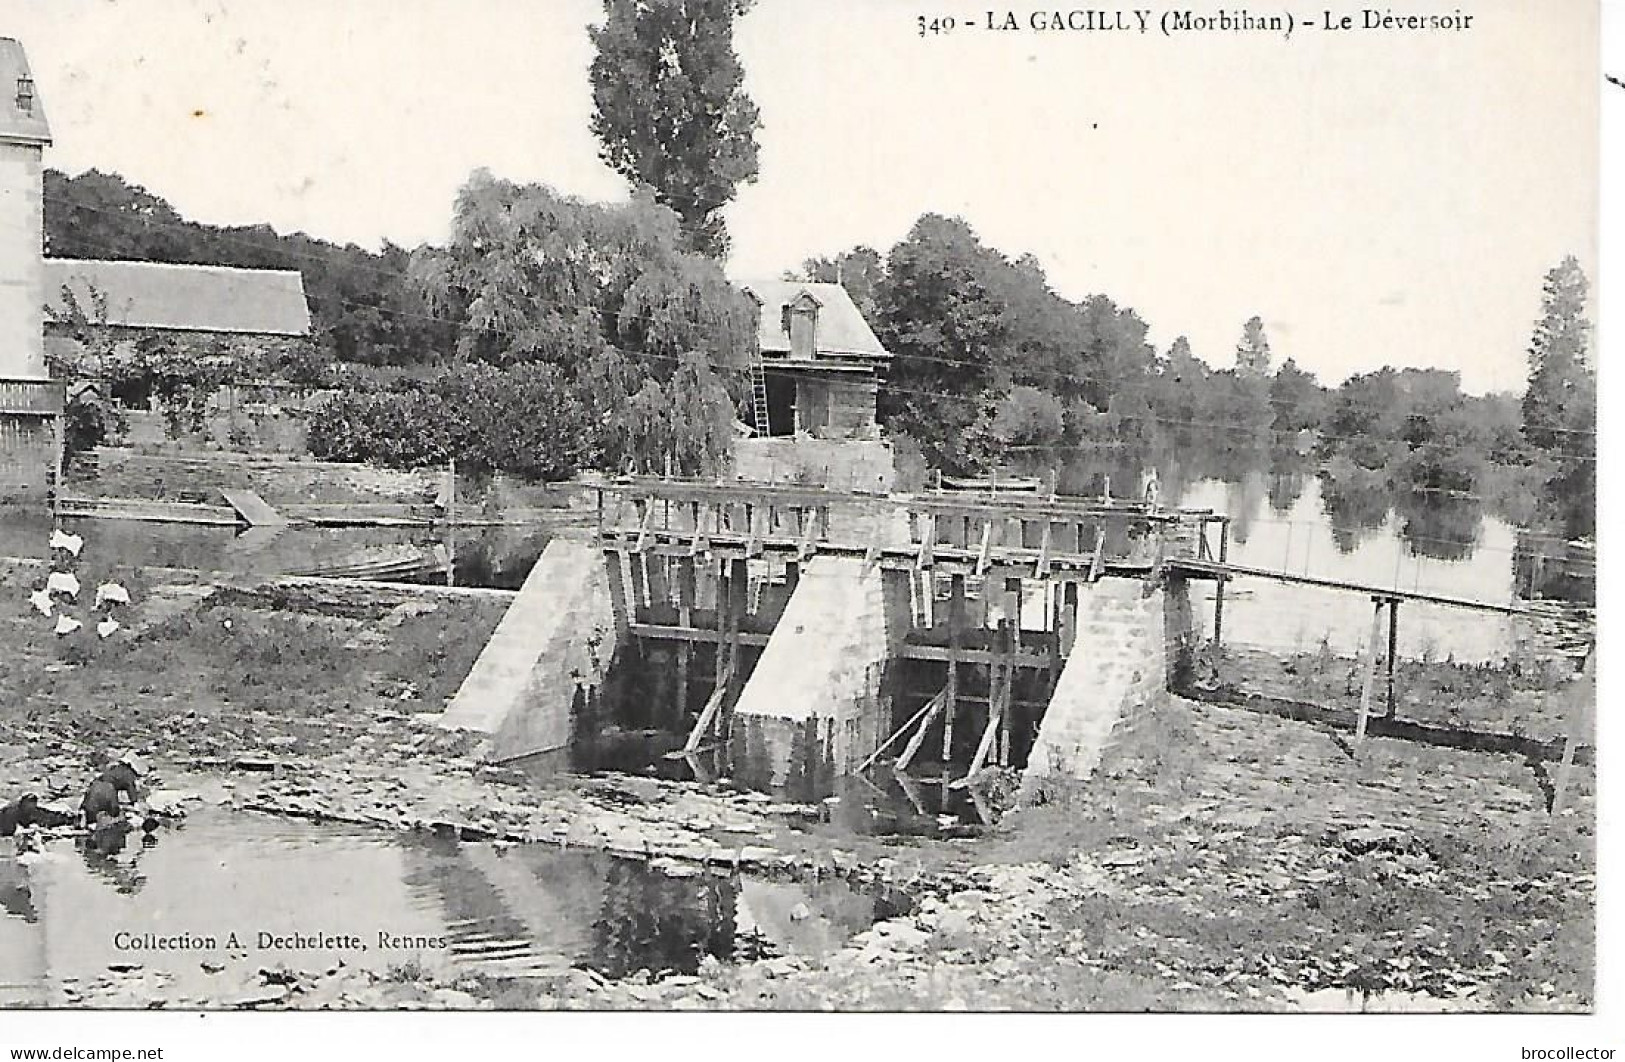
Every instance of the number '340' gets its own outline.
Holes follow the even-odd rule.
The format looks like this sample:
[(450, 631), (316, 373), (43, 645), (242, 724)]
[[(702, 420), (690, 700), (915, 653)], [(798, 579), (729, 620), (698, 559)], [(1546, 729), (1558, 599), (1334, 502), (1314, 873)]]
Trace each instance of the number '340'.
[(917, 17), (918, 33), (922, 38), (930, 34), (937, 35), (949, 33), (956, 28), (956, 19), (950, 16), (940, 17), (929, 17), (921, 15)]

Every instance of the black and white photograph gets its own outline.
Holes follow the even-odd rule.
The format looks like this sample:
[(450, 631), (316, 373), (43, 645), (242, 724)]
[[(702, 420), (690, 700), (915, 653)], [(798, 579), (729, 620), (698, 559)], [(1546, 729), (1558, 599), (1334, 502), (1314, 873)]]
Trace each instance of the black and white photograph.
[[(673, 1039), (726, 1037), (737, 1013), (781, 1013), (791, 1042), (812, 1013), (1070, 1015), (1053, 1033), (1112, 1054), (1167, 1031), (1194, 1057), (1345, 1057), (1368, 1034), (1404, 1057), (1612, 1058), (1598, 937), (1598, 352), (1605, 139), (1625, 114), (1625, 60), (1603, 44), (1613, 7), (1590, 0), (1423, 0), (1400, 7), (1003, 7), (925, 0), (0, 0), (0, 1046), (13, 1058), (185, 1058), (179, 1028), (269, 1056), (339, 1057), (333, 1042), (278, 1041), (300, 1012), (362, 1012), (399, 1059), (467, 1054), (491, 1012), (598, 1012), (601, 1031), (665, 1012), (722, 1012)], [(413, 1039), (405, 1011), (459, 1016), (463, 1048)], [(511, 1049), (536, 1052), (565, 1017), (531, 1013)], [(936, 1018), (913, 1048), (954, 1044), (956, 1018)]]

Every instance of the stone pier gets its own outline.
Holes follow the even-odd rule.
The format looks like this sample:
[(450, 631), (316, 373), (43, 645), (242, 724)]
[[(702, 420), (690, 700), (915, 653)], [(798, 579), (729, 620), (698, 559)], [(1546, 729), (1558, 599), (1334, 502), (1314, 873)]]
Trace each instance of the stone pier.
[(747, 784), (767, 788), (798, 787), (806, 781), (848, 773), (882, 741), (890, 716), (884, 681), (885, 668), (907, 630), (909, 619), (908, 583), (903, 572), (886, 572), (855, 557), (819, 556), (805, 570), (733, 711), (729, 747), (735, 777)]
[(1076, 638), (1058, 681), (1028, 760), (1023, 782), (1030, 789), (1048, 779), (1087, 780), (1117, 741), (1165, 701), (1170, 685), (1181, 681), (1189, 666), (1196, 638), (1186, 582), (1171, 578), (1165, 587), (1130, 578), (1109, 578), (1080, 586)]
[(500, 761), (569, 747), (575, 705), (604, 682), (619, 642), (607, 569), (602, 551), (592, 543), (562, 537), (551, 540), (439, 722), (441, 728), (479, 732), (490, 736), (485, 758)]

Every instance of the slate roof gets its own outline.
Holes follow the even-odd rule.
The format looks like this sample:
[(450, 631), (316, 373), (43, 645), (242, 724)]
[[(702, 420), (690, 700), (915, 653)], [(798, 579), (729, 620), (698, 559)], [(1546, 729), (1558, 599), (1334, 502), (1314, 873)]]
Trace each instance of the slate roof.
[(17, 103), (18, 82), (25, 77), (31, 80), (31, 72), (22, 46), (16, 39), (0, 37), (0, 141), (45, 145), (51, 142), (50, 131), (36, 85), (30, 109), (25, 112)]
[(764, 355), (788, 354), (791, 350), (790, 337), (783, 327), (783, 307), (793, 302), (805, 292), (818, 302), (815, 356), (819, 358), (889, 360), (890, 355), (884, 348), (844, 288), (839, 284), (774, 280), (751, 280), (739, 281), (737, 286), (758, 298), (762, 304), (759, 333), (760, 347)]
[(44, 259), (46, 303), (52, 313), (64, 313), (63, 286), (71, 290), (84, 313), (92, 314), (92, 290), (106, 298), (107, 324), (128, 327), (257, 335), (304, 336), (310, 332), (310, 315), (300, 272), (293, 270), (274, 270), (116, 260)]

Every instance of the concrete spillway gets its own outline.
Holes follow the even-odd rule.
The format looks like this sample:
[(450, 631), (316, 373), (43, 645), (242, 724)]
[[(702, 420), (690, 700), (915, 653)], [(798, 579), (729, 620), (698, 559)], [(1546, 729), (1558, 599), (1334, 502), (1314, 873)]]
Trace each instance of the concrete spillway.
[(603, 683), (618, 645), (610, 586), (601, 549), (589, 543), (559, 537), (549, 543), (439, 722), (441, 728), (479, 732), (489, 736), (488, 759), (501, 760), (566, 748), (570, 743), (573, 709), (578, 697)]

